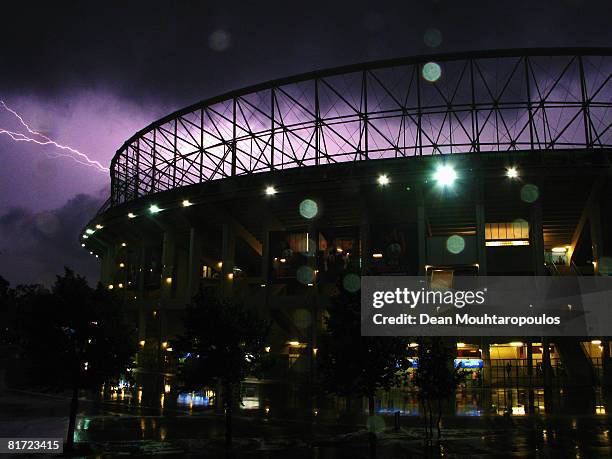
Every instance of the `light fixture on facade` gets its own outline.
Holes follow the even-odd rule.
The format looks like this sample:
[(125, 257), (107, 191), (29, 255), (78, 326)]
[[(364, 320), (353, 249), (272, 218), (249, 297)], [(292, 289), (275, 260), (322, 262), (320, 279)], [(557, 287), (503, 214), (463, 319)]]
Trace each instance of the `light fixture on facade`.
[(121, 245), (122, 247), (126, 247), (128, 245), (124, 242), (122, 242)]
[(601, 345), (601, 340), (593, 340), (592, 339), (591, 344), (596, 345)]
[(270, 346), (266, 346), (265, 345), (264, 350), (266, 353), (270, 353), (271, 348)]
[(227, 276), (228, 280), (230, 280), (230, 281), (234, 279), (234, 274), (232, 273), (228, 273)]
[(523, 342), (509, 342), (510, 346), (515, 347), (523, 347)]
[(101, 224), (97, 224), (95, 225), (96, 229), (103, 229), (103, 226)]
[(125, 265), (122, 261), (119, 265), (120, 268), (124, 268), (125, 266)]
[(114, 289), (114, 285), (113, 284), (109, 284), (108, 287), (109, 291), (110, 290)]
[(159, 213), (162, 209), (157, 206), (156, 204), (152, 204), (149, 208), (149, 212), (152, 214), (154, 214)]
[(567, 252), (567, 248), (565, 247), (553, 247), (552, 250), (553, 253), (557, 253), (562, 254)]
[(390, 181), (389, 177), (385, 174), (382, 174), (378, 176), (377, 181), (380, 186), (385, 186), (389, 184), (390, 182)]
[(374, 253), (372, 256), (373, 258), (378, 259), (383, 258), (383, 254), (381, 253)]
[(142, 348), (143, 347), (145, 346), (145, 340), (141, 340), (140, 342), (139, 340), (139, 344)]
[(85, 247), (85, 244), (83, 243), (82, 242), (81, 247)]
[(119, 283), (118, 286), (118, 288), (122, 289), (124, 285), (122, 284), (124, 283)]
[(186, 199), (182, 201), (182, 207), (188, 207), (192, 205), (194, 205), (188, 200)]
[(90, 237), (86, 234), (83, 234), (82, 237), (83, 239), (87, 239)]
[(172, 277), (166, 277), (165, 281), (168, 285), (172, 284)]
[(289, 341), (288, 344), (289, 346), (294, 347), (298, 347), (300, 346), (300, 342), (298, 341)]
[(458, 342), (456, 346), (458, 347), (456, 348), (462, 348), (466, 346), (465, 343), (461, 342)]
[(271, 186), (267, 186), (265, 190), (265, 194), (269, 196), (275, 195), (277, 192), (276, 188), (275, 187), (270, 185)]
[(434, 174), (434, 179), (439, 185), (443, 187), (452, 186), (457, 177), (457, 174), (455, 170), (452, 166), (444, 164), (439, 166), (436, 170)]
[(94, 234), (95, 230), (91, 229), (90, 230), (89, 228), (85, 230), (85, 233), (89, 235)]
[(490, 241), (486, 241), (485, 244), (487, 246), (492, 246), (496, 247), (505, 246), (528, 246), (530, 241), (526, 240), (492, 240)]
[(511, 179), (515, 179), (519, 177), (518, 170), (517, 171), (516, 167), (511, 167), (507, 169), (506, 170), (506, 176)]
[(128, 218), (132, 219), (136, 217), (136, 215), (134, 213), (130, 212), (129, 212), (127, 216), (128, 216)]
[(161, 347), (165, 349), (166, 348), (168, 347), (168, 342), (165, 341), (161, 343)]

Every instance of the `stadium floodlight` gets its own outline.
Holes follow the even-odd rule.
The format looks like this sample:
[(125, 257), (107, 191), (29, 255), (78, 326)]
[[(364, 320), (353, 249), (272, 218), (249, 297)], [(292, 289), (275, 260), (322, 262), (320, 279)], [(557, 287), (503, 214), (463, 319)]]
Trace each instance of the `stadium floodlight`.
[(182, 201), (182, 207), (188, 207), (194, 204), (192, 203), (187, 199), (186, 199)]
[(515, 167), (511, 167), (507, 169), (506, 170), (506, 176), (511, 179), (513, 179), (518, 178), (519, 174), (518, 175), (518, 171)]
[(128, 214), (128, 218), (132, 219), (136, 217), (137, 216), (133, 213), (131, 212), (129, 213)]
[(449, 165), (440, 165), (436, 170), (434, 177), (438, 184), (439, 185), (444, 187), (448, 186), (452, 186), (457, 177), (457, 173), (453, 167)]
[(162, 209), (157, 206), (158, 205), (152, 204), (149, 208), (150, 213), (154, 214), (159, 213)]
[(385, 174), (381, 174), (380, 176), (379, 174), (377, 181), (380, 186), (385, 186), (389, 184), (390, 182), (389, 177)]
[(270, 185), (271, 186), (267, 186), (265, 190), (265, 194), (269, 196), (275, 195), (277, 192), (276, 188), (275, 187)]

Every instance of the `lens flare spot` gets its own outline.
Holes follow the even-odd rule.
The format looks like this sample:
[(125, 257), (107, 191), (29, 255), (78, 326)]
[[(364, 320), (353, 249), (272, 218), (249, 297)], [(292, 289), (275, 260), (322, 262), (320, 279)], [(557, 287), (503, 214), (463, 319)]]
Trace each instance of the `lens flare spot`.
[(385, 422), (382, 416), (375, 415), (375, 416), (368, 417), (366, 425), (367, 425), (367, 430), (371, 433), (378, 435), (384, 432), (386, 427)]
[(343, 277), (342, 283), (345, 290), (349, 292), (354, 293), (360, 290), (360, 277), (356, 274), (350, 273)]
[(532, 184), (526, 184), (521, 188), (520, 195), (521, 200), (528, 203), (532, 203), (538, 200), (539, 196), (539, 190), (537, 186)]
[(435, 82), (441, 77), (442, 71), (440, 65), (434, 62), (428, 62), (423, 66), (422, 71), (422, 75), (425, 80), (429, 82)]
[(305, 265), (301, 266), (297, 269), (296, 275), (297, 281), (305, 285), (312, 284), (314, 280), (314, 270), (310, 267)]
[(317, 216), (318, 212), (318, 205), (314, 200), (310, 199), (305, 199), (300, 203), (299, 208), (299, 212), (301, 216), (307, 219), (311, 219)]
[(447, 239), (446, 243), (446, 247), (449, 252), (453, 254), (459, 254), (464, 250), (465, 246), (465, 242), (464, 238), (458, 235), (452, 235)]
[(442, 34), (440, 30), (436, 28), (428, 28), (425, 32), (423, 38), (425, 45), (431, 48), (435, 48), (441, 45), (443, 39)]
[(608, 275), (606, 276), (612, 275), (612, 259), (611, 257), (603, 256), (605, 257), (601, 257), (598, 263), (598, 268), (599, 274), (604, 275)]
[(293, 316), (293, 321), (296, 326), (301, 329), (304, 329), (310, 326), (312, 321), (311, 319), (311, 315), (309, 311), (305, 309), (297, 309)]
[(231, 37), (227, 31), (223, 30), (215, 30), (209, 37), (209, 46), (213, 51), (222, 52), (226, 50), (230, 47), (231, 43)]

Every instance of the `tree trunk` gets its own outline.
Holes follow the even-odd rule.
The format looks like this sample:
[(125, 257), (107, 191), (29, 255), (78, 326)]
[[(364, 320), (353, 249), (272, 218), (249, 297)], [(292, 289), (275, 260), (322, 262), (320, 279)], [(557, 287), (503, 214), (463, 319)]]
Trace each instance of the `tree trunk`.
[(441, 428), (440, 423), (441, 425), (442, 410), (441, 403), (441, 399), (438, 399), (438, 408), (437, 427), (437, 438), (440, 439), (441, 437)]
[(434, 425), (432, 408), (431, 401), (431, 399), (428, 399), (428, 410), (429, 422), (429, 426), (430, 438), (433, 438), (433, 427)]
[(427, 411), (426, 402), (424, 398), (421, 398), (421, 402), (424, 422), (425, 434), (425, 438), (428, 438), (428, 433), (429, 435), (428, 428), (428, 424)]
[(66, 446), (66, 450), (70, 451), (74, 449), (74, 436), (76, 420), (76, 417), (78, 409), (78, 387), (75, 385), (73, 389), (70, 407), (69, 422), (67, 435)]
[(372, 392), (368, 394), (368, 411), (370, 420), (369, 425), (369, 430), (368, 434), (370, 459), (376, 458), (376, 453), (377, 439), (375, 429), (374, 419), (375, 411), (375, 404), (374, 393)]
[(228, 448), (232, 446), (232, 421), (233, 399), (233, 386), (230, 382), (226, 385), (225, 404), (226, 407), (225, 412), (225, 424), (226, 422), (225, 431), (225, 443)]

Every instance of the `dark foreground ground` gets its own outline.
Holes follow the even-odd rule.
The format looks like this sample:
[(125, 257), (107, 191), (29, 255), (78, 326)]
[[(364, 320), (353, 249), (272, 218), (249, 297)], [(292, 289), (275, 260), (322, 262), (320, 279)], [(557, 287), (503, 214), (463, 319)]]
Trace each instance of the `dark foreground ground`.
[[(423, 439), (422, 420), (416, 416), (402, 416), (399, 431), (395, 431), (392, 415), (381, 414), (375, 418), (375, 429), (378, 433), (377, 458), (446, 457), (480, 457), (605, 458), (612, 457), (612, 442), (610, 438), (612, 420), (609, 415), (506, 416), (487, 414), (476, 416), (449, 416), (444, 421), (443, 438), (428, 445)], [(210, 410), (195, 410), (177, 405), (167, 408), (131, 404), (128, 400), (89, 401), (82, 398), (77, 423), (77, 441), (93, 450), (87, 457), (114, 457), (122, 455), (166, 457), (227, 457), (223, 442), (224, 418)], [(235, 441), (230, 458), (369, 458), (370, 454), (365, 427), (315, 415), (308, 419), (282, 418), (264, 410), (239, 412), (235, 419)], [(0, 395), (0, 437), (64, 437), (67, 426), (68, 399), (60, 395), (45, 395), (7, 390)]]

